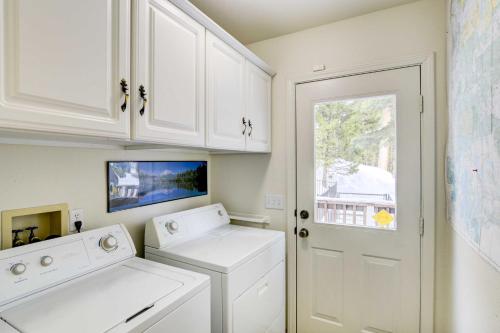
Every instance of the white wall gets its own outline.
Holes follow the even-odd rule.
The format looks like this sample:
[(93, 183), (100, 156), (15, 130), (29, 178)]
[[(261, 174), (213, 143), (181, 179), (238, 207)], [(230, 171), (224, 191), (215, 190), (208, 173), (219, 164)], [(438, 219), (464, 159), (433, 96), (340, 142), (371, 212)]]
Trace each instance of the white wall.
[(57, 148), (40, 146), (0, 145), (0, 210), (29, 207), (66, 202), (70, 208), (84, 208), (85, 222), (87, 228), (94, 228), (119, 223), (125, 224), (131, 234), (139, 254), (143, 254), (144, 224), (149, 218), (174, 211), (192, 208), (210, 203), (210, 196), (204, 196), (185, 199), (111, 213), (107, 213), (107, 206), (106, 161), (113, 160), (210, 160), (210, 156), (203, 152), (135, 151), (76, 148)]
[(286, 79), (311, 73), (313, 65), (325, 64), (328, 70), (340, 70), (362, 65), (391, 61), (398, 57), (436, 52), (437, 142), (437, 199), (436, 308), (435, 333), (446, 333), (474, 332), (481, 333), (500, 332), (500, 275), (489, 266), (460, 238), (454, 233), (445, 221), (444, 171), (445, 144), (447, 127), (446, 80), (446, 0), (424, 0), (418, 2), (268, 40), (248, 45), (252, 50), (272, 66), (278, 73), (273, 82), (273, 152), (271, 156), (259, 155), (214, 156), (212, 166), (213, 200), (224, 202), (229, 210), (270, 215), (272, 219), (271, 228), (285, 230), (287, 221), (285, 211), (265, 210), (264, 205), (264, 193), (286, 193), (286, 148), (288, 143), (286, 139)]
[[(213, 157), (212, 179), (214, 183), (213, 199), (223, 201), (229, 209), (268, 214), (272, 216), (272, 228), (285, 230), (285, 211), (264, 210), (264, 194), (268, 192), (285, 194), (286, 190), (286, 96), (286, 80), (312, 73), (312, 65), (324, 64), (328, 70), (341, 70), (360, 65), (367, 65), (393, 61), (400, 56), (405, 56), (437, 52), (437, 65), (439, 149), (439, 154), (443, 156), (445, 132), (445, 20), (445, 0), (427, 0), (386, 10), (248, 45), (250, 49), (271, 65), (278, 72), (273, 81), (273, 152), (271, 156), (263, 155), (245, 155), (217, 156)], [(440, 176), (442, 180), (443, 161), (440, 160)], [(238, 197), (232, 194), (238, 188)]]
[(436, 296), (438, 307), (436, 327), (436, 333), (476, 333), (500, 333), (500, 273), (482, 259), (463, 238), (453, 231), (448, 224), (443, 227), (445, 233), (439, 240), (440, 244), (438, 256), (438, 292)]

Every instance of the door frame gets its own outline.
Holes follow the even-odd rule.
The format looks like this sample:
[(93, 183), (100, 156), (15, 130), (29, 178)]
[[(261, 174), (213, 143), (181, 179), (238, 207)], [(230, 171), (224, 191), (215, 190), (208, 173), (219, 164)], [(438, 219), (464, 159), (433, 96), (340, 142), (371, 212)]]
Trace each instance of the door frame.
[(413, 66), (421, 66), (421, 93), (423, 97), (423, 111), (421, 119), (421, 213), (425, 227), (420, 243), (421, 260), (420, 283), (421, 287), (420, 306), (420, 333), (432, 333), (434, 328), (435, 239), (436, 181), (436, 127), (435, 123), (436, 115), (435, 82), (435, 53), (409, 56), (375, 63), (330, 70), (319, 73), (312, 73), (286, 78), (286, 140), (287, 144), (286, 155), (287, 183), (286, 189), (288, 209), (286, 213), (287, 255), (287, 333), (297, 333), (297, 238), (294, 232), (298, 222), (294, 212), (297, 204), (296, 193), (296, 85), (316, 81), (370, 73)]

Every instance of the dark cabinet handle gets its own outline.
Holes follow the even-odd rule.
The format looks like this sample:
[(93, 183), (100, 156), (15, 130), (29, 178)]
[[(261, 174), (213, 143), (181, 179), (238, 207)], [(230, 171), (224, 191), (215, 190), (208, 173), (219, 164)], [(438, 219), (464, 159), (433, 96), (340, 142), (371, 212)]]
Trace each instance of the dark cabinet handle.
[(242, 123), (244, 127), (243, 131), (242, 132), (243, 135), (245, 135), (247, 127), (247, 123), (245, 117), (242, 117)]
[(121, 106), (122, 113), (123, 112), (125, 112), (127, 107), (129, 97), (128, 90), (129, 90), (127, 82), (125, 79), (120, 80), (121, 90), (124, 95), (124, 102)]
[(142, 117), (144, 113), (148, 101), (146, 97), (147, 94), (144, 86), (140, 84), (139, 89), (140, 96), (143, 101), (143, 105), (139, 112)]
[(253, 126), (251, 121), (249, 118), (248, 123), (248, 125), (250, 129), (248, 135), (250, 137), (252, 133), (253, 129)]

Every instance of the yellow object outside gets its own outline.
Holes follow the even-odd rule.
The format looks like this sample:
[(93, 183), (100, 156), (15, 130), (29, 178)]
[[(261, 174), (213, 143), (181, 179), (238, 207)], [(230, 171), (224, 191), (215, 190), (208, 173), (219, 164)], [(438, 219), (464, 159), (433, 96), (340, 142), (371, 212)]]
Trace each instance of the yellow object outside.
[(391, 224), (394, 220), (394, 218), (390, 213), (385, 210), (382, 210), (373, 216), (373, 219), (380, 225), (387, 225)]

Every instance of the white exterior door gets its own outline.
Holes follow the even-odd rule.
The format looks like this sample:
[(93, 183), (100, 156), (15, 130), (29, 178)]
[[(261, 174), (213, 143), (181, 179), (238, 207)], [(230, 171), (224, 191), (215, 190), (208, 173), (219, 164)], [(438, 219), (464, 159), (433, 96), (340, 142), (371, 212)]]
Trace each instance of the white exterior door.
[(214, 148), (241, 150), (245, 150), (245, 138), (248, 131), (248, 125), (245, 116), (245, 97), (244, 90), (245, 84), (244, 80), (245, 60), (243, 56), (212, 34), (207, 32), (206, 40), (207, 92), (206, 102), (207, 112), (207, 147)]
[(256, 66), (248, 61), (246, 61), (246, 116), (249, 128), (246, 134), (246, 151), (271, 152), (271, 77), (266, 73)]
[[(135, 12), (136, 16), (134, 30), (135, 41), (133, 62), (135, 77), (133, 88), (132, 101), (134, 106), (133, 119), (133, 138), (140, 141), (195, 146), (205, 146), (205, 28), (166, 0), (134, 1), (136, 8)], [(143, 89), (147, 102), (141, 97), (139, 89)]]
[(123, 78), (129, 85), (130, 23), (130, 0), (91, 0), (87, 1), (71, 0), (2, 0), (0, 4), (0, 101), (0, 128), (18, 129), (117, 138), (129, 138), (130, 118), (128, 105), (122, 109), (125, 97), (120, 84)]
[(420, 66), (405, 68), (301, 84), (297, 86), (296, 94), (297, 112), (297, 204), (298, 211), (297, 264), (297, 321), (299, 333), (346, 332), (380, 333), (385, 332), (418, 333), (419, 329), (420, 295), (420, 114), (421, 107), (420, 84)]

